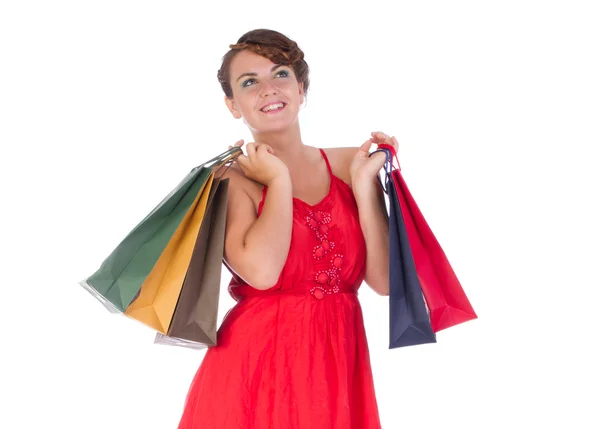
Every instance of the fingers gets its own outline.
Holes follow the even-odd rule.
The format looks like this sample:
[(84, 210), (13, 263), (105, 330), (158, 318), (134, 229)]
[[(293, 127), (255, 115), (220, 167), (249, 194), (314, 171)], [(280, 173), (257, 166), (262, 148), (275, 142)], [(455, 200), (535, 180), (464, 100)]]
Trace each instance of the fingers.
[(255, 143), (248, 143), (246, 146), (246, 150), (247, 156), (250, 161), (255, 157), (257, 148)]
[[(276, 153), (273, 148), (267, 144), (251, 142), (246, 145), (246, 149), (248, 156), (252, 156), (256, 154), (257, 150), (264, 147), (264, 150), (273, 155)], [(244, 145), (244, 140), (242, 139), (238, 141), (233, 145), (228, 145), (228, 149), (232, 149), (234, 146), (241, 147)]]
[(360, 150), (368, 153), (373, 142), (371, 139), (369, 139), (360, 146)]
[(396, 152), (399, 148), (399, 145), (397, 139), (393, 136), (391, 137), (384, 133), (379, 131), (376, 131), (371, 133), (372, 137), (371, 140), (373, 143), (380, 144), (384, 143), (393, 146), (396, 150)]
[(391, 137), (384, 133), (379, 131), (376, 131), (371, 133), (372, 137), (373, 135), (372, 139), (377, 140), (381, 140), (385, 141), (392, 142), (392, 140), (396, 140), (394, 136)]
[(243, 171), (245, 171), (247, 168), (249, 164), (249, 162), (248, 157), (242, 154), (241, 154), (236, 158), (236, 162), (239, 164)]
[[(246, 154), (240, 154), (237, 158), (237, 163), (241, 166), (243, 170), (250, 168), (250, 165), (256, 161), (256, 158), (266, 153), (274, 154), (275, 153), (272, 147), (268, 145), (261, 143), (251, 142), (246, 145)], [(243, 140), (239, 140), (235, 145), (241, 147), (243, 144)]]
[(244, 142), (244, 140), (242, 139), (238, 141), (232, 146), (233, 145), (228, 146), (228, 149), (230, 149), (234, 147), (235, 146), (239, 147), (243, 146)]
[(257, 151), (266, 152), (270, 153), (270, 154), (274, 155), (274, 149), (270, 146), (266, 144), (259, 144), (261, 143), (257, 144)]
[(384, 133), (379, 131), (376, 131), (371, 133), (372, 137), (372, 140), (376, 143), (383, 143), (392, 144), (392, 140), (391, 139), (388, 135)]

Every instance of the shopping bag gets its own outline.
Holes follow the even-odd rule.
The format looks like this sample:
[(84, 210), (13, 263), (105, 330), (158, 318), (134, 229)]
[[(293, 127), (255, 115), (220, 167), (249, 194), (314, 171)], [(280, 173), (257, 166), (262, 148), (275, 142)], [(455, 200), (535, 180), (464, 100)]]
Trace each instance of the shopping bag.
[(428, 306), (432, 328), (436, 332), (476, 318), (478, 318), (444, 252), (414, 200), (399, 169), (392, 171), (391, 177), (397, 194), (417, 272), (420, 284)]
[(215, 179), (209, 200), (207, 209), (194, 250), (190, 264), (167, 335), (158, 332), (155, 339), (155, 343), (193, 348), (204, 348), (216, 345), (218, 308), (220, 292), (220, 286), (224, 241), (228, 188), (229, 180)]
[(199, 191), (204, 185), (210, 173), (207, 169), (199, 168), (190, 173), (190, 177), (186, 178), (181, 186), (167, 199), (163, 200), (118, 246), (102, 264), (98, 271), (80, 284), (95, 296), (112, 312), (123, 312), (138, 294), (142, 284), (156, 263), (161, 254), (196, 198)]
[(389, 220), (389, 280), (390, 284), (389, 297), (389, 349), (437, 342), (435, 333), (433, 331), (417, 274), (395, 188), (391, 180), (386, 180), (387, 193), (389, 200), (389, 209), (390, 213)]
[(79, 283), (101, 302), (111, 312), (122, 313), (138, 295), (142, 285), (198, 195), (199, 191), (205, 184), (213, 168), (224, 165), (242, 153), (240, 147), (235, 147), (191, 170), (181, 182), (132, 230), (103, 262), (98, 271)]
[(214, 176), (211, 171), (208, 179), (200, 190), (194, 202), (168, 243), (152, 270), (146, 278), (140, 289), (140, 293), (126, 309), (125, 314), (162, 333), (166, 333), (170, 325), (175, 309), (191, 259), (195, 243), (205, 214)]

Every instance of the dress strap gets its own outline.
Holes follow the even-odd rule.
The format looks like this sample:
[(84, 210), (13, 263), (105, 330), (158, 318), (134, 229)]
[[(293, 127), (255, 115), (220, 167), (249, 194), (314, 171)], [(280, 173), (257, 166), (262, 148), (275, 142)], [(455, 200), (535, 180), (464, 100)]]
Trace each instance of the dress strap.
[(327, 156), (326, 157), (325, 151), (321, 148), (319, 148), (320, 152), (321, 152), (322, 156), (326, 163), (330, 176), (333, 177), (333, 173)]
[(263, 185), (262, 192), (262, 197), (259, 203), (257, 212), (257, 216), (261, 216), (260, 215), (262, 212), (266, 196), (267, 192), (267, 188), (266, 185)]

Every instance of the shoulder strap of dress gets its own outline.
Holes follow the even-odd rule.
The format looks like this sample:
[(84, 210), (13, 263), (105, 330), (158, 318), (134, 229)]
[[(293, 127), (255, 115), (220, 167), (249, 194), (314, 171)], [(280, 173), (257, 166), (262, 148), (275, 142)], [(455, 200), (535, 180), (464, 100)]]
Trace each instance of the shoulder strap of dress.
[(326, 157), (325, 151), (321, 148), (319, 149), (322, 155), (322, 156), (326, 163), (330, 176), (333, 176), (332, 170), (327, 156)]
[(259, 203), (257, 212), (257, 216), (260, 216), (261, 213), (263, 208), (267, 192), (267, 186), (265, 185), (263, 185), (262, 192), (262, 197)]

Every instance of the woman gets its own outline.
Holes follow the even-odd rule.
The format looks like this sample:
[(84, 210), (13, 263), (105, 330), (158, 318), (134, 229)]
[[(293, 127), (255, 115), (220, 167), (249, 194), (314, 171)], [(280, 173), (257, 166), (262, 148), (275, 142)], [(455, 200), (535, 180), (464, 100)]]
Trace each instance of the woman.
[(301, 138), (298, 113), (309, 86), (308, 67), (297, 44), (278, 32), (267, 30), (255, 30), (243, 35), (225, 56), (218, 76), (225, 93), (225, 102), (235, 119), (243, 118), (256, 142), (246, 144), (246, 155), (240, 155), (226, 176), (230, 179), (224, 258), (233, 275), (229, 290), (237, 303), (225, 318), (218, 332), (218, 345), (208, 350), (190, 388), (179, 428), (258, 429), (268, 428), (281, 429), (379, 429), (380, 424), (361, 308), (356, 294), (363, 280), (380, 295), (388, 295), (388, 225), (383, 195), (376, 178), (385, 161), (385, 154), (377, 153), (369, 157), (370, 145), (384, 143), (397, 147), (397, 140), (377, 131), (359, 148), (335, 148), (324, 150), (305, 145)]

